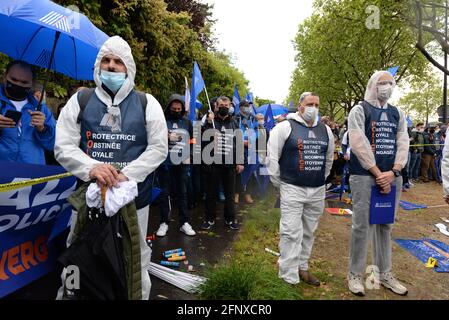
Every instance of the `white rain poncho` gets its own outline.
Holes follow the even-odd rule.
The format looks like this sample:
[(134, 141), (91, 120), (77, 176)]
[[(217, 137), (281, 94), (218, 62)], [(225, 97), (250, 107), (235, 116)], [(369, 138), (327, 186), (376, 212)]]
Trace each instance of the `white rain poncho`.
[[(363, 107), (360, 105), (356, 105), (351, 111), (349, 115), (348, 124), (349, 139), (352, 151), (357, 157), (362, 167), (366, 170), (373, 168), (376, 164), (375, 158), (370, 143), (365, 134), (365, 117)], [(402, 111), (398, 109), (400, 117), (397, 136), (397, 151), (395, 159), (395, 164), (400, 164), (403, 169), (407, 163), (409, 146), (409, 139), (407, 129), (407, 123), (404, 115)], [(377, 84), (381, 76), (388, 74), (393, 80), (393, 90), (395, 87), (395, 81), (388, 71), (378, 71), (373, 74), (368, 83), (365, 94), (365, 100), (373, 106), (379, 108), (386, 108), (387, 104), (382, 107), (378, 98)]]
[[(77, 122), (77, 118), (80, 111), (76, 93), (70, 99), (62, 110), (57, 125), (55, 147), (55, 156), (57, 160), (65, 169), (84, 181), (90, 181), (89, 173), (94, 166), (102, 163), (87, 156), (79, 147), (81, 137), (80, 132), (80, 126)], [(132, 181), (141, 182), (165, 160), (168, 152), (167, 129), (166, 123), (162, 108), (158, 101), (151, 94), (146, 94), (147, 99), (146, 116), (146, 128), (148, 140), (148, 145), (145, 151), (136, 159), (122, 169), (122, 173)], [(134, 88), (134, 82), (136, 70), (136, 66), (128, 43), (119, 36), (115, 36), (110, 38), (105, 42), (100, 50), (95, 63), (94, 78), (96, 85), (95, 94), (108, 108), (112, 108), (112, 100), (109, 94), (101, 87), (102, 83), (100, 79), (100, 63), (103, 57), (108, 54), (113, 54), (121, 58), (127, 69), (127, 78), (114, 97), (114, 105), (119, 105), (130, 93)]]

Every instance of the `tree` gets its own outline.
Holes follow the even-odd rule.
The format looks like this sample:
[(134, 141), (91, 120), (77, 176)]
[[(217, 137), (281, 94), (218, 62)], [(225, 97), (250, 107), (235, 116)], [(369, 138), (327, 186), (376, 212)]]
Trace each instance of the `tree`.
[(429, 117), (435, 114), (438, 107), (441, 103), (442, 99), (442, 95), (441, 86), (438, 80), (433, 76), (414, 83), (411, 91), (400, 99), (399, 105), (405, 114), (412, 114), (414, 119), (421, 122), (429, 123)]
[[(171, 5), (178, 4), (178, 10), (183, 5), (192, 4), (192, 10), (168, 11), (166, 3), (162, 0), (55, 0), (63, 6), (75, 5), (99, 28), (109, 35), (120, 35), (130, 44), (137, 67), (136, 81), (136, 88), (152, 93), (163, 106), (173, 92), (184, 93), (185, 87), (184, 76), (190, 80), (194, 61), (198, 61), (210, 96), (223, 94), (232, 95), (233, 86), (236, 82), (242, 90), (247, 90), (248, 82), (241, 71), (234, 67), (229, 57), (223, 53), (208, 49), (203, 41), (211, 41), (210, 34), (205, 33), (208, 26), (214, 22), (210, 20), (210, 13), (211, 7), (194, 1), (168, 1)], [(52, 71), (49, 86), (49, 96), (60, 96), (65, 99), (73, 87), (78, 85), (93, 86), (91, 82), (78, 82)], [(4, 66), (10, 59), (5, 56), (0, 56), (0, 67)], [(206, 105), (205, 97), (201, 95), (200, 100)], [(40, 69), (38, 73), (38, 79), (42, 78)], [(201, 38), (198, 34), (203, 34), (205, 38)]]
[(205, 4), (195, 0), (164, 0), (167, 4), (167, 10), (173, 12), (179, 13), (183, 12), (187, 12), (191, 17), (189, 27), (195, 31), (198, 35), (199, 40), (205, 49), (214, 49), (214, 45), (216, 41), (212, 36), (211, 28), (215, 22), (212, 18), (212, 13), (213, 5)]
[[(420, 55), (415, 47), (415, 35), (408, 23), (401, 18), (409, 8), (407, 1), (355, 0), (315, 0), (313, 15), (300, 24), (294, 43), (297, 54), (296, 58), (297, 66), (293, 73), (288, 100), (298, 101), (300, 94), (305, 91), (313, 91), (320, 95), (322, 108), (321, 113), (334, 118), (342, 118), (349, 112), (351, 108), (364, 98), (365, 87), (371, 75), (377, 70), (385, 70), (394, 66), (401, 66), (395, 80), (399, 83), (404, 79), (412, 81), (414, 77), (424, 77), (426, 70), (426, 60)], [(377, 13), (380, 23), (375, 25)], [(368, 9), (377, 8), (373, 13)]]
[(264, 99), (256, 96), (254, 100), (255, 100), (256, 107), (257, 106), (261, 106), (267, 104), (275, 104), (275, 101), (274, 100)]
[[(417, 36), (416, 47), (429, 62), (446, 74), (449, 75), (449, 70), (438, 62), (434, 56), (441, 56), (441, 52), (449, 53), (449, 44), (446, 39), (445, 34), (445, 12), (447, 9), (444, 0), (430, 0), (425, 1), (414, 1), (410, 6), (415, 10), (410, 10), (411, 15), (404, 17), (413, 27), (417, 29)], [(440, 50), (435, 50), (435, 42), (439, 45)]]

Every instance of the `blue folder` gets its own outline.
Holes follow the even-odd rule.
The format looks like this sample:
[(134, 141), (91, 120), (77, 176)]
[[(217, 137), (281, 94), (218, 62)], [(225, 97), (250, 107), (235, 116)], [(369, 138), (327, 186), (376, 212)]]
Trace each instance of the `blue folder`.
[(378, 186), (373, 186), (371, 193), (370, 216), (370, 224), (394, 224), (394, 217), (396, 198), (396, 186), (392, 186), (390, 194), (381, 194)]

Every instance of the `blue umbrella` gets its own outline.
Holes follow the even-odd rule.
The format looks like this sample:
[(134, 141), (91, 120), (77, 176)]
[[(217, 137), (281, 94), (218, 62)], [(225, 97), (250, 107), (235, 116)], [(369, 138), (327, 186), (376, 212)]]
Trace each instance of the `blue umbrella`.
[[(77, 80), (92, 80), (95, 60), (99, 50), (104, 42), (108, 39), (107, 35), (93, 25), (84, 15), (58, 5), (48, 0), (18, 0), (14, 1), (0, 1), (0, 29), (2, 33), (0, 44), (0, 51), (15, 59), (23, 60), (31, 64), (59, 72)], [(48, 77), (44, 84), (44, 90), (47, 81)]]
[[(286, 114), (289, 112), (287, 107), (286, 107), (282, 105), (275, 104), (271, 104), (271, 108), (272, 110), (273, 116), (277, 116), (281, 115)], [(261, 106), (256, 109), (257, 113), (261, 113), (261, 114), (265, 115), (266, 112), (269, 105), (270, 104), (266, 104)]]

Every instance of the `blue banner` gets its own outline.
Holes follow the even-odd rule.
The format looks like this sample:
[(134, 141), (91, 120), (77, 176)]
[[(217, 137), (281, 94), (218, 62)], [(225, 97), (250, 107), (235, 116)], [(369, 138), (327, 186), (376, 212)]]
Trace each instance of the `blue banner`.
[[(72, 209), (66, 199), (74, 191), (76, 184), (76, 179), (72, 176), (14, 189), (0, 188), (0, 298), (5, 296), (41, 277), (54, 269), (56, 265), (56, 260), (60, 253), (56, 251), (51, 239), (68, 228)], [(0, 185), (8, 183), (40, 178), (65, 173), (63, 167), (21, 164), (1, 162)]]

